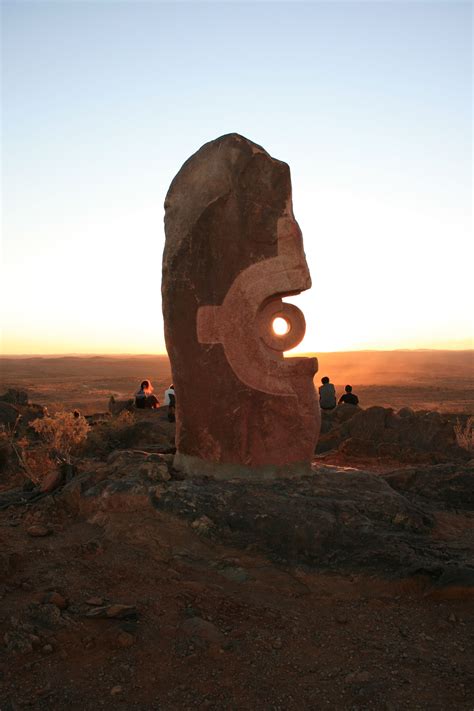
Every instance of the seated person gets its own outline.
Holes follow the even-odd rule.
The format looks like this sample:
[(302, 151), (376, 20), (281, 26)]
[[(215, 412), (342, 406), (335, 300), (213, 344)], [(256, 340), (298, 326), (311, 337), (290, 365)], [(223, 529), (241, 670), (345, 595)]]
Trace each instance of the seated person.
[(336, 394), (334, 385), (330, 382), (329, 377), (326, 376), (321, 379), (322, 384), (319, 388), (320, 407), (324, 410), (333, 410), (336, 406)]
[(169, 388), (165, 390), (164, 397), (164, 403), (165, 407), (170, 405), (170, 400), (172, 400), (175, 396), (174, 384), (170, 384)]
[(175, 409), (176, 399), (174, 387), (172, 383), (165, 392), (165, 396), (164, 405), (168, 405), (168, 418), (169, 422), (175, 422)]
[(358, 397), (352, 393), (352, 385), (345, 385), (345, 393), (339, 398), (338, 404), (345, 403), (345, 404), (358, 405), (359, 401)]
[(135, 396), (135, 404), (136, 408), (141, 409), (155, 409), (159, 407), (159, 402), (155, 395), (153, 395), (153, 386), (149, 380), (145, 380), (141, 383), (140, 387)]

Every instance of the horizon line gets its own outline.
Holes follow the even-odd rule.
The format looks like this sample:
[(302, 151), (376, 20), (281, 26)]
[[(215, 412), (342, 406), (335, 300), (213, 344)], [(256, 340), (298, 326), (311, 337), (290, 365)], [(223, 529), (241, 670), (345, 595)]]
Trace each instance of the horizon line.
[[(0, 358), (43, 358), (52, 357), (56, 358), (65, 357), (75, 357), (79, 358), (96, 357), (169, 357), (167, 351), (155, 353), (140, 353), (114, 352), (110, 353), (106, 352), (83, 352), (46, 353), (16, 353), (0, 354)], [(473, 347), (451, 348), (447, 347), (433, 348), (393, 348), (389, 349), (379, 348), (362, 348), (350, 350), (330, 350), (308, 351), (294, 352), (295, 356), (343, 353), (382, 353), (405, 352), (474, 352), (474, 345)]]

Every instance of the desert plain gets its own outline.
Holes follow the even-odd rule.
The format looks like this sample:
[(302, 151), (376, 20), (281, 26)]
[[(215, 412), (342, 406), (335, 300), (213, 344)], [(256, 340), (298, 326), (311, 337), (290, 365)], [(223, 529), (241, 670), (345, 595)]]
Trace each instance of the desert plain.
[[(327, 375), (336, 386), (338, 396), (343, 393), (345, 384), (351, 384), (363, 408), (375, 405), (397, 409), (408, 406), (416, 410), (433, 410), (443, 412), (461, 412), (470, 414), (474, 413), (474, 351), (421, 350), (413, 351), (367, 351), (309, 354), (318, 356), (319, 369), (314, 385), (319, 386), (321, 377)], [(120, 398), (133, 397), (142, 379), (151, 379), (159, 398), (172, 380), (169, 361), (166, 355), (61, 356), (6, 357), (1, 360), (0, 391), (13, 387), (27, 390), (32, 401), (46, 405), (49, 409), (78, 408), (87, 415), (106, 409), (110, 395)]]

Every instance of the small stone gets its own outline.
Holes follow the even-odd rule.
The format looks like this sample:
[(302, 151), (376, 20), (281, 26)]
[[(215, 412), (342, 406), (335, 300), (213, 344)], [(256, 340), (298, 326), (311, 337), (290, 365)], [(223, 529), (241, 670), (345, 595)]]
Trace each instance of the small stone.
[(62, 617), (60, 609), (55, 605), (48, 603), (41, 604), (33, 603), (28, 607), (28, 614), (30, 622), (35, 625), (51, 630), (59, 629), (67, 624), (64, 618)]
[(282, 646), (282, 642), (281, 638), (277, 637), (273, 642), (272, 645), (274, 649), (281, 649), (283, 645)]
[(368, 672), (353, 672), (346, 676), (345, 681), (346, 684), (359, 683), (364, 683), (370, 681), (370, 676)]
[(335, 619), (338, 624), (348, 624), (349, 620), (348, 617), (342, 614), (337, 614), (339, 615), (336, 615)]
[(457, 618), (455, 614), (451, 612), (448, 616), (448, 618), (447, 618), (449, 622), (455, 623), (457, 622)]
[(40, 487), (40, 493), (49, 493), (59, 487), (63, 480), (63, 472), (59, 470), (48, 473), (41, 482)]
[(199, 518), (194, 520), (190, 526), (199, 533), (205, 533), (211, 529), (215, 526), (214, 522), (208, 517), (204, 515)]
[(46, 526), (41, 524), (32, 524), (27, 530), (27, 534), (32, 537), (45, 537), (51, 533), (50, 529)]
[(45, 696), (51, 692), (51, 688), (49, 684), (48, 684), (45, 686), (40, 688), (35, 691), (37, 697)]
[(112, 688), (110, 693), (111, 693), (112, 696), (120, 695), (123, 691), (123, 690), (122, 686), (118, 685), (117, 685)]
[(116, 619), (133, 618), (137, 618), (137, 609), (133, 606), (118, 604), (112, 604), (103, 606), (95, 607), (85, 613), (87, 617), (118, 618)]
[(20, 631), (13, 631), (11, 632), (5, 633), (3, 640), (8, 651), (15, 654), (19, 653), (20, 654), (28, 653), (33, 651), (33, 645), (30, 636)]
[(99, 597), (92, 597), (86, 600), (86, 604), (90, 605), (91, 606), (100, 606), (104, 604), (104, 602), (103, 598)]
[(193, 617), (185, 620), (180, 626), (181, 631), (186, 637), (193, 638), (199, 638), (205, 640), (211, 644), (222, 644), (225, 638), (218, 628), (212, 623), (199, 617)]
[(121, 648), (127, 648), (132, 646), (136, 643), (136, 638), (131, 634), (125, 631), (121, 631), (116, 638), (116, 645)]
[(51, 644), (47, 644), (42, 647), (42, 649), (43, 653), (48, 654), (54, 653), (53, 652), (54, 650), (52, 645)]
[(108, 607), (106, 612), (106, 616), (112, 618), (119, 618), (136, 617), (137, 613), (136, 608), (132, 606), (120, 604), (113, 604)]
[(68, 605), (67, 600), (59, 593), (54, 591), (46, 593), (43, 597), (42, 602), (52, 604), (62, 610), (66, 609)]

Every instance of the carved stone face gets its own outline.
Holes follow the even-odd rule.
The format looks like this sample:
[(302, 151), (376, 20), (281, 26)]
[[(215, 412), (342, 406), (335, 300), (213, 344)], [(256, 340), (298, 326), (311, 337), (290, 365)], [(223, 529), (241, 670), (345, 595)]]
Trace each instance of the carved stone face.
[[(216, 466), (276, 467), (307, 462), (313, 453), (319, 425), (319, 412), (312, 381), (317, 368), (315, 359), (297, 358), (283, 359), (283, 352), (300, 343), (305, 331), (304, 317), (297, 307), (282, 302), (282, 297), (308, 289), (311, 284), (299, 227), (292, 213), (289, 166), (271, 158), (263, 149), (237, 134), (231, 134), (205, 145), (185, 163), (171, 185), (165, 204), (166, 242), (163, 261), (163, 307), (166, 340), (171, 362), (177, 398), (177, 436), (178, 460), (193, 457)], [(287, 322), (287, 333), (276, 335), (272, 323), (277, 316)]]

